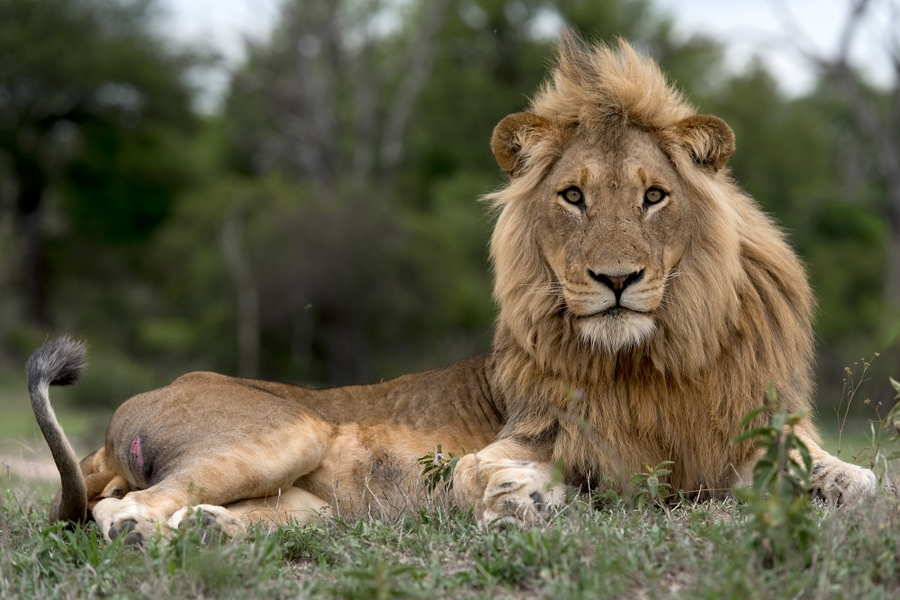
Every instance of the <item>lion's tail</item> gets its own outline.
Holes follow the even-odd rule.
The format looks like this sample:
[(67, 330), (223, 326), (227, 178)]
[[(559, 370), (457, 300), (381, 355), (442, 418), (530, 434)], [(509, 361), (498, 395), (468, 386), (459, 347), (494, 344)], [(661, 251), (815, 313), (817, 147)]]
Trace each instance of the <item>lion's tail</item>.
[(26, 363), (26, 371), (32, 407), (38, 424), (50, 449), (61, 478), (61, 500), (56, 517), (60, 520), (82, 522), (87, 518), (87, 493), (85, 480), (76, 455), (57, 419), (49, 399), (49, 385), (73, 385), (86, 367), (86, 344), (64, 336), (45, 343), (33, 353)]

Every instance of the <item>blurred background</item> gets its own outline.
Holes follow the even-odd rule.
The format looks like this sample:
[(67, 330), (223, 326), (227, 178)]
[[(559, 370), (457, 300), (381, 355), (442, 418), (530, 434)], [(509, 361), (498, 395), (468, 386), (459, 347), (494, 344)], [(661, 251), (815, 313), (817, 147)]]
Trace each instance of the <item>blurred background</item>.
[(503, 181), (487, 144), (493, 127), (506, 114), (523, 109), (547, 70), (558, 28), (572, 25), (590, 39), (626, 38), (656, 59), (701, 110), (723, 117), (736, 132), (738, 149), (730, 164), (737, 180), (783, 225), (806, 264), (820, 303), (816, 322), (820, 421), (827, 427), (863, 378), (849, 415), (864, 420), (887, 412), (894, 400), (887, 375), (900, 379), (900, 4), (897, 0), (730, 2), (692, 0), (169, 0), (0, 0), (0, 422), (0, 440), (15, 438), (32, 423), (22, 371), (25, 358), (49, 335), (69, 333), (90, 344), (91, 367), (81, 384), (54, 397), (74, 438), (101, 440), (108, 412), (132, 394), (164, 384), (185, 371), (199, 369), (320, 386), (374, 381), (436, 366), (488, 349), (494, 313), (486, 248), (492, 223), (478, 199)]

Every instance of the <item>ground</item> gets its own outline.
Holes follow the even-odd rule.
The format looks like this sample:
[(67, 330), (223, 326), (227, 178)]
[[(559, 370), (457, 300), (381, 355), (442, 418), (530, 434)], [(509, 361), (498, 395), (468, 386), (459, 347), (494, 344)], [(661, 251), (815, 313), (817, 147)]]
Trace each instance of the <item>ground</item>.
[[(244, 538), (200, 542), (207, 532), (187, 529), (138, 549), (104, 542), (93, 525), (71, 530), (47, 522), (47, 508), (59, 484), (42, 445), (28, 426), (13, 439), (4, 427), (26, 419), (27, 401), (1, 405), (0, 429), (0, 598), (250, 598), (551, 598), (558, 600), (572, 598), (900, 598), (900, 500), (895, 492), (884, 491), (861, 504), (833, 510), (812, 503), (807, 510), (813, 525), (808, 553), (767, 554), (747, 507), (732, 500), (704, 502), (685, 501), (635, 508), (633, 499), (610, 493), (576, 497), (543, 523), (531, 528), (479, 528), (471, 514), (448, 506), (439, 496), (432, 505), (392, 521), (371, 517), (354, 520), (333, 519), (316, 524), (275, 529), (255, 528)], [(96, 446), (104, 420), (60, 411), (61, 419), (82, 441), (80, 452)], [(866, 464), (868, 453), (857, 454), (865, 444), (863, 435), (844, 433), (841, 458)], [(869, 426), (851, 422), (846, 431), (865, 431)], [(833, 433), (824, 447), (834, 451), (837, 437)], [(886, 446), (879, 450), (882, 460), (895, 448)], [(889, 475), (900, 471), (888, 463)]]
[(452, 598), (894, 598), (900, 596), (900, 500), (885, 493), (862, 504), (833, 511), (813, 507), (818, 534), (807, 558), (791, 556), (767, 566), (751, 543), (752, 532), (743, 510), (731, 500), (636, 509), (617, 496), (578, 497), (544, 524), (529, 529), (479, 529), (471, 515), (440, 503), (393, 521), (370, 518), (348, 521), (337, 519), (313, 525), (254, 530), (245, 538), (202, 545), (199, 531), (180, 531), (170, 540), (158, 540), (141, 549), (105, 544), (93, 526), (70, 531), (47, 522), (45, 512), (53, 488), (4, 475), (0, 529), (0, 597), (65, 598), (123, 597), (170, 598), (217, 597)]

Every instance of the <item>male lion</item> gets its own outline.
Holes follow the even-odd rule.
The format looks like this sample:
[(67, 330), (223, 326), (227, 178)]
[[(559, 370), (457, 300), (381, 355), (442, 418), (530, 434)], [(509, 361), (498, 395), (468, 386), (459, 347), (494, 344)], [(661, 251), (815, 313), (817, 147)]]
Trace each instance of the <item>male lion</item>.
[[(84, 347), (65, 338), (43, 345), (27, 365), (33, 407), (61, 472), (62, 488), (50, 512), (53, 519), (80, 521), (93, 517), (107, 539), (127, 532), (127, 541), (138, 542), (153, 532), (198, 519), (231, 535), (257, 520), (279, 523), (334, 511), (392, 513), (418, 498), (417, 459), (440, 444), (446, 451), (478, 450), (461, 457), (453, 475), (453, 501), (473, 508), (479, 521), (517, 524), (539, 519), (549, 503), (561, 501), (566, 485), (587, 489), (604, 477), (623, 480), (646, 464), (672, 460), (671, 486), (691, 493), (720, 494), (746, 482), (759, 451), (750, 444), (732, 445), (745, 413), (762, 404), (770, 381), (786, 411), (811, 407), (811, 292), (799, 260), (771, 220), (732, 182), (724, 166), (735, 148), (732, 130), (718, 117), (697, 114), (652, 62), (622, 41), (617, 49), (586, 45), (573, 35), (564, 35), (551, 79), (539, 90), (528, 112), (509, 115), (495, 129), (491, 144), (499, 165), (509, 176), (509, 184), (488, 197), (499, 213), (491, 244), (499, 314), (492, 351), (443, 368), (373, 385), (320, 390), (201, 372), (184, 375), (169, 386), (130, 398), (112, 417), (104, 447), (78, 463), (49, 406), (48, 385), (74, 382), (83, 365)], [(872, 472), (839, 460), (820, 449), (814, 424), (807, 418), (797, 427), (813, 458), (812, 486), (833, 505), (872, 493), (877, 482)], [(562, 465), (563, 483), (552, 477), (556, 463)]]

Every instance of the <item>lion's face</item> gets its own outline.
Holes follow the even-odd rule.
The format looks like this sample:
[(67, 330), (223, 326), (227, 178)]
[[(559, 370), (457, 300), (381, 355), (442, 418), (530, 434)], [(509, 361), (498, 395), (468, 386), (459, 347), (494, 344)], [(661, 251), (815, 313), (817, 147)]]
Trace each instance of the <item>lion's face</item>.
[(570, 313), (581, 336), (595, 346), (611, 351), (640, 344), (654, 332), (656, 315), (665, 298), (666, 285), (683, 253), (689, 235), (690, 207), (680, 179), (666, 156), (648, 133), (633, 129), (601, 145), (577, 138), (571, 140), (559, 160), (544, 179), (533, 198), (536, 224), (542, 229), (536, 237), (544, 259), (551, 269), (563, 299), (563, 310)]
[[(538, 334), (537, 323), (556, 322), (557, 334), (569, 339), (576, 335), (593, 348), (612, 353), (643, 345), (659, 330), (672, 331), (670, 320), (682, 318), (683, 310), (671, 314), (678, 272), (692, 239), (698, 239), (699, 222), (712, 223), (698, 203), (695, 188), (687, 183), (683, 174), (685, 168), (714, 176), (733, 151), (733, 134), (724, 122), (713, 116), (694, 115), (675, 122), (669, 130), (651, 132), (629, 123), (602, 129), (566, 124), (530, 113), (519, 113), (506, 117), (495, 129), (492, 146), (499, 165), (510, 174), (510, 185), (494, 197), (502, 199), (503, 207), (491, 245), (496, 271), (495, 295), (501, 304), (502, 318), (525, 349), (547, 341), (547, 330)], [(701, 296), (705, 290), (692, 289), (693, 296)]]

